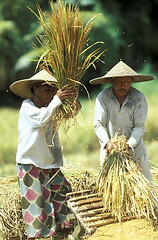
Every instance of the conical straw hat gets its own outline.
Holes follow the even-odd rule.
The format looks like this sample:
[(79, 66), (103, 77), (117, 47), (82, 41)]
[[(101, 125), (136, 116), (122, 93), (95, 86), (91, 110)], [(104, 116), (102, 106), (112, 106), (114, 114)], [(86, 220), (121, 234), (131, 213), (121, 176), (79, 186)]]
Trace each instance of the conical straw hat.
[(91, 80), (90, 81), (91, 84), (97, 84), (112, 83), (112, 79), (114, 78), (121, 77), (131, 77), (131, 82), (135, 83), (138, 82), (142, 82), (152, 80), (154, 79), (154, 77), (149, 75), (143, 75), (139, 74), (136, 72), (126, 64), (122, 61), (121, 61), (115, 65), (108, 73), (101, 77), (95, 78)]
[(33, 97), (33, 93), (32, 93), (31, 89), (34, 83), (48, 83), (56, 85), (58, 83), (56, 79), (50, 74), (45, 70), (41, 70), (41, 71), (34, 75), (30, 78), (29, 79), (25, 79), (17, 81), (10, 85), (10, 88), (12, 92), (13, 92), (17, 95), (24, 98), (31, 98)]

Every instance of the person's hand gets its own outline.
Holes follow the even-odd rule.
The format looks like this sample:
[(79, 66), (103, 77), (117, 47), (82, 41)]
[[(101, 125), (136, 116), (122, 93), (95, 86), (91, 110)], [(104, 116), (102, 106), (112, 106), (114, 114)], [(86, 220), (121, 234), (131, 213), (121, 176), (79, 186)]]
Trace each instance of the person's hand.
[(108, 141), (105, 147), (107, 151), (107, 154), (111, 154), (110, 153), (113, 148), (115, 148), (115, 144), (110, 141)]
[(127, 152), (131, 151), (130, 150), (130, 148), (129, 144), (126, 143), (124, 148), (126, 149), (123, 149)]
[(62, 101), (69, 98), (70, 99), (75, 99), (73, 100), (77, 99), (78, 95), (78, 89), (74, 87), (71, 87), (71, 88), (67, 85), (65, 85), (65, 86), (58, 90), (56, 94), (60, 99)]

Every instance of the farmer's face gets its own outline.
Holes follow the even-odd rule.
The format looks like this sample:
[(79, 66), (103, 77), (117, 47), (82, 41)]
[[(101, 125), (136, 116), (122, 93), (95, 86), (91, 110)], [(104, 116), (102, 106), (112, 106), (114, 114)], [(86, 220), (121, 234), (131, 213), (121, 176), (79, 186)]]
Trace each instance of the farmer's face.
[(45, 85), (35, 86), (34, 89), (34, 100), (35, 98), (37, 103), (38, 101), (38, 107), (40, 107), (47, 106), (55, 94), (56, 93), (56, 89), (53, 87), (47, 84), (43, 84)]
[(118, 78), (114, 78), (112, 84), (112, 88), (113, 86), (114, 93), (116, 97), (125, 98), (128, 92), (131, 87), (131, 77), (116, 77)]

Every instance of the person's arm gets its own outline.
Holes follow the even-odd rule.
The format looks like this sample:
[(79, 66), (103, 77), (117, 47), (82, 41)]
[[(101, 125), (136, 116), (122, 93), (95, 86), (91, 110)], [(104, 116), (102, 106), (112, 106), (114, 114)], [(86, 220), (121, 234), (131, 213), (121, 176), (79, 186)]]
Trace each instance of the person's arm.
[(32, 123), (33, 127), (42, 127), (46, 125), (52, 118), (55, 114), (56, 113), (56, 109), (60, 106), (65, 99), (69, 99), (69, 98), (73, 99), (77, 98), (78, 94), (78, 93), (77, 89), (73, 88), (68, 88), (67, 90), (67, 85), (65, 85), (62, 89), (58, 90), (56, 94), (47, 107), (38, 108), (34, 106), (30, 107), (29, 108), (28, 114)]
[(106, 145), (109, 140), (109, 139), (106, 126), (107, 122), (107, 111), (106, 107), (103, 103), (101, 98), (100, 95), (99, 95), (96, 100), (95, 110), (94, 119), (94, 127), (95, 131), (100, 143), (101, 147), (102, 148), (106, 148)]
[(145, 125), (147, 113), (147, 103), (146, 99), (143, 94), (141, 95), (140, 95), (137, 102), (136, 103), (134, 111), (134, 127), (128, 140), (127, 143), (128, 144), (130, 148), (134, 149), (140, 143), (141, 139), (145, 133)]
[(31, 106), (27, 107), (27, 112), (30, 118), (30, 120), (32, 124), (32, 126), (36, 128), (45, 126), (52, 118), (53, 117), (55, 113), (57, 108), (61, 105), (62, 102), (61, 101), (57, 95), (55, 95), (53, 99), (51, 101), (47, 107), (38, 108), (34, 106)]

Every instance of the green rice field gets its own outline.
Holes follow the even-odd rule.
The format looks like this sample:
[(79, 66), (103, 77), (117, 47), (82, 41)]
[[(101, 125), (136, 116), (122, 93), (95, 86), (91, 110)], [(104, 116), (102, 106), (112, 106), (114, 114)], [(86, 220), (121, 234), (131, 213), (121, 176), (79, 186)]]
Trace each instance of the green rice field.
[[(64, 125), (59, 128), (60, 139), (65, 159), (65, 166), (70, 164), (82, 166), (86, 168), (93, 168), (97, 169), (99, 166), (99, 143), (97, 138), (94, 132), (93, 125), (93, 121), (95, 102), (95, 98), (89, 100), (85, 99), (81, 99), (82, 109), (78, 115), (75, 121), (71, 121), (68, 126), (69, 130), (65, 132)], [(19, 109), (10, 108), (4, 107), (0, 109), (0, 133), (0, 160), (1, 164), (0, 173), (0, 177), (12, 175), (16, 175), (15, 160), (17, 144), (17, 133), (18, 115)], [(144, 138), (150, 162), (151, 167), (158, 167), (157, 146), (158, 148), (158, 124), (156, 110), (156, 102), (157, 98), (156, 93), (151, 94), (147, 88), (147, 98), (149, 107), (148, 111), (148, 115), (146, 125), (146, 134)]]

